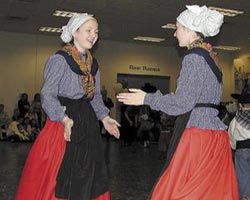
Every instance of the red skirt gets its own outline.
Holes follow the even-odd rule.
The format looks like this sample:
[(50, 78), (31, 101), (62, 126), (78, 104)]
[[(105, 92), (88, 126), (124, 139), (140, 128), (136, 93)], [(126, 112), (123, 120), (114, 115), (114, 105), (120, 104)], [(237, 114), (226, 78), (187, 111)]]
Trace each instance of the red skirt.
[[(14, 200), (61, 200), (55, 197), (55, 193), (56, 179), (60, 165), (62, 161), (66, 144), (63, 134), (63, 125), (59, 122), (52, 122), (51, 120), (47, 119), (46, 125), (39, 135), (32, 147), (29, 154), (24, 167), (18, 189)], [(110, 200), (110, 194), (111, 193), (107, 192), (92, 200)]]
[(184, 132), (168, 168), (163, 173), (159, 179), (152, 193), (151, 200), (238, 200), (238, 193), (237, 182), (234, 167), (233, 165), (228, 133), (225, 131), (207, 130), (203, 130), (195, 128), (187, 128)]

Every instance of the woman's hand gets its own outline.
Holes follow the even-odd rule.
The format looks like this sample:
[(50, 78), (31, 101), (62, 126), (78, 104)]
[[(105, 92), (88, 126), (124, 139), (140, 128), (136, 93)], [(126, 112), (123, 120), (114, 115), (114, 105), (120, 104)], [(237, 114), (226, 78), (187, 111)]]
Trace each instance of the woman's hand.
[(108, 116), (107, 116), (103, 118), (102, 121), (103, 124), (105, 129), (112, 135), (116, 138), (119, 139), (120, 135), (120, 133), (118, 127), (120, 127), (120, 125), (117, 121), (113, 119)]
[(145, 92), (139, 89), (129, 89), (129, 93), (119, 93), (117, 96), (118, 101), (128, 105), (143, 105), (145, 96), (146, 94)]
[(66, 117), (63, 118), (62, 122), (64, 126), (64, 137), (67, 142), (70, 142), (71, 134), (71, 129), (73, 126), (73, 120), (66, 116)]

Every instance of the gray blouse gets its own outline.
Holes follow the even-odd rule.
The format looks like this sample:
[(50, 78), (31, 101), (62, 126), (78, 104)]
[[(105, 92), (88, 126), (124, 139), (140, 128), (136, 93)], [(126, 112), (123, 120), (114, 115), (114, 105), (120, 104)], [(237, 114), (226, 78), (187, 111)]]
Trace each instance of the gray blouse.
[(177, 80), (177, 88), (174, 95), (169, 94), (163, 95), (159, 90), (155, 93), (146, 95), (143, 103), (149, 105), (152, 109), (161, 111), (170, 115), (176, 116), (187, 112), (193, 109), (190, 118), (188, 122), (187, 127), (195, 127), (203, 129), (207, 129), (224, 130), (228, 127), (219, 119), (218, 114), (218, 110), (212, 108), (208, 108), (202, 107), (194, 108), (195, 104), (200, 103), (208, 103), (219, 104), (221, 99), (222, 91), (222, 85), (218, 82), (216, 77), (208, 65), (206, 61), (202, 56), (195, 54), (187, 54), (184, 58), (182, 62), (182, 66), (179, 77)]
[[(69, 98), (74, 99), (78, 99), (84, 96), (85, 93), (83, 89), (82, 82), (82, 76), (75, 73), (71, 70), (64, 57), (58, 54), (55, 54), (50, 57), (47, 62), (45, 67), (44, 74), (44, 82), (41, 91), (41, 100), (42, 106), (44, 110), (48, 116), (52, 121), (60, 121), (66, 116), (65, 111), (65, 107), (61, 105), (57, 97), (60, 96)], [(100, 90), (100, 74), (99, 69), (95, 76), (95, 86), (94, 97), (90, 102), (96, 114), (98, 119), (102, 119), (109, 114), (109, 109), (105, 107), (102, 98)]]

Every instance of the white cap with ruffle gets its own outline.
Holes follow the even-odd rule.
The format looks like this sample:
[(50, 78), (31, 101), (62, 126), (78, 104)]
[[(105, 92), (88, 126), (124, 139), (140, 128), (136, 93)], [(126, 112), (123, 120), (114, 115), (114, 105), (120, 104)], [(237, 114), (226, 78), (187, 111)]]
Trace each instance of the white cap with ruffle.
[(186, 6), (187, 9), (182, 12), (177, 18), (177, 20), (179, 23), (193, 31), (202, 33), (205, 37), (211, 37), (216, 35), (220, 32), (220, 28), (223, 23), (223, 20), (224, 16), (220, 13), (218, 11), (212, 10), (204, 6), (201, 7), (197, 5), (192, 5), (190, 6)]
[(93, 16), (86, 13), (77, 13), (73, 15), (68, 22), (67, 25), (63, 26), (62, 29), (61, 38), (64, 43), (66, 43), (70, 42), (73, 38), (73, 34), (80, 26), (86, 22), (91, 19), (96, 19)]

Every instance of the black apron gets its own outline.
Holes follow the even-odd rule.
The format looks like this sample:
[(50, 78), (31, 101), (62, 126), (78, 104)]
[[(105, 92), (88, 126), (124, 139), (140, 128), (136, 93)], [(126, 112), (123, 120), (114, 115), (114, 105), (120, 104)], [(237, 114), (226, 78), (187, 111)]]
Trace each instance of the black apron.
[[(64, 97), (58, 97), (61, 104), (66, 107), (66, 114), (75, 122), (72, 128), (71, 141), (66, 143), (66, 147), (63, 159), (58, 172), (55, 193), (55, 197), (71, 200), (87, 200), (95, 198), (103, 194), (108, 191), (108, 181), (107, 170), (100, 132), (99, 123), (96, 114), (91, 105), (89, 100), (86, 95), (79, 99), (71, 99)], [(80, 75), (82, 75), (79, 67), (70, 55), (63, 51), (60, 51), (56, 53), (64, 56), (72, 71)], [(98, 69), (97, 61), (94, 58), (91, 72), (94, 77)]]

